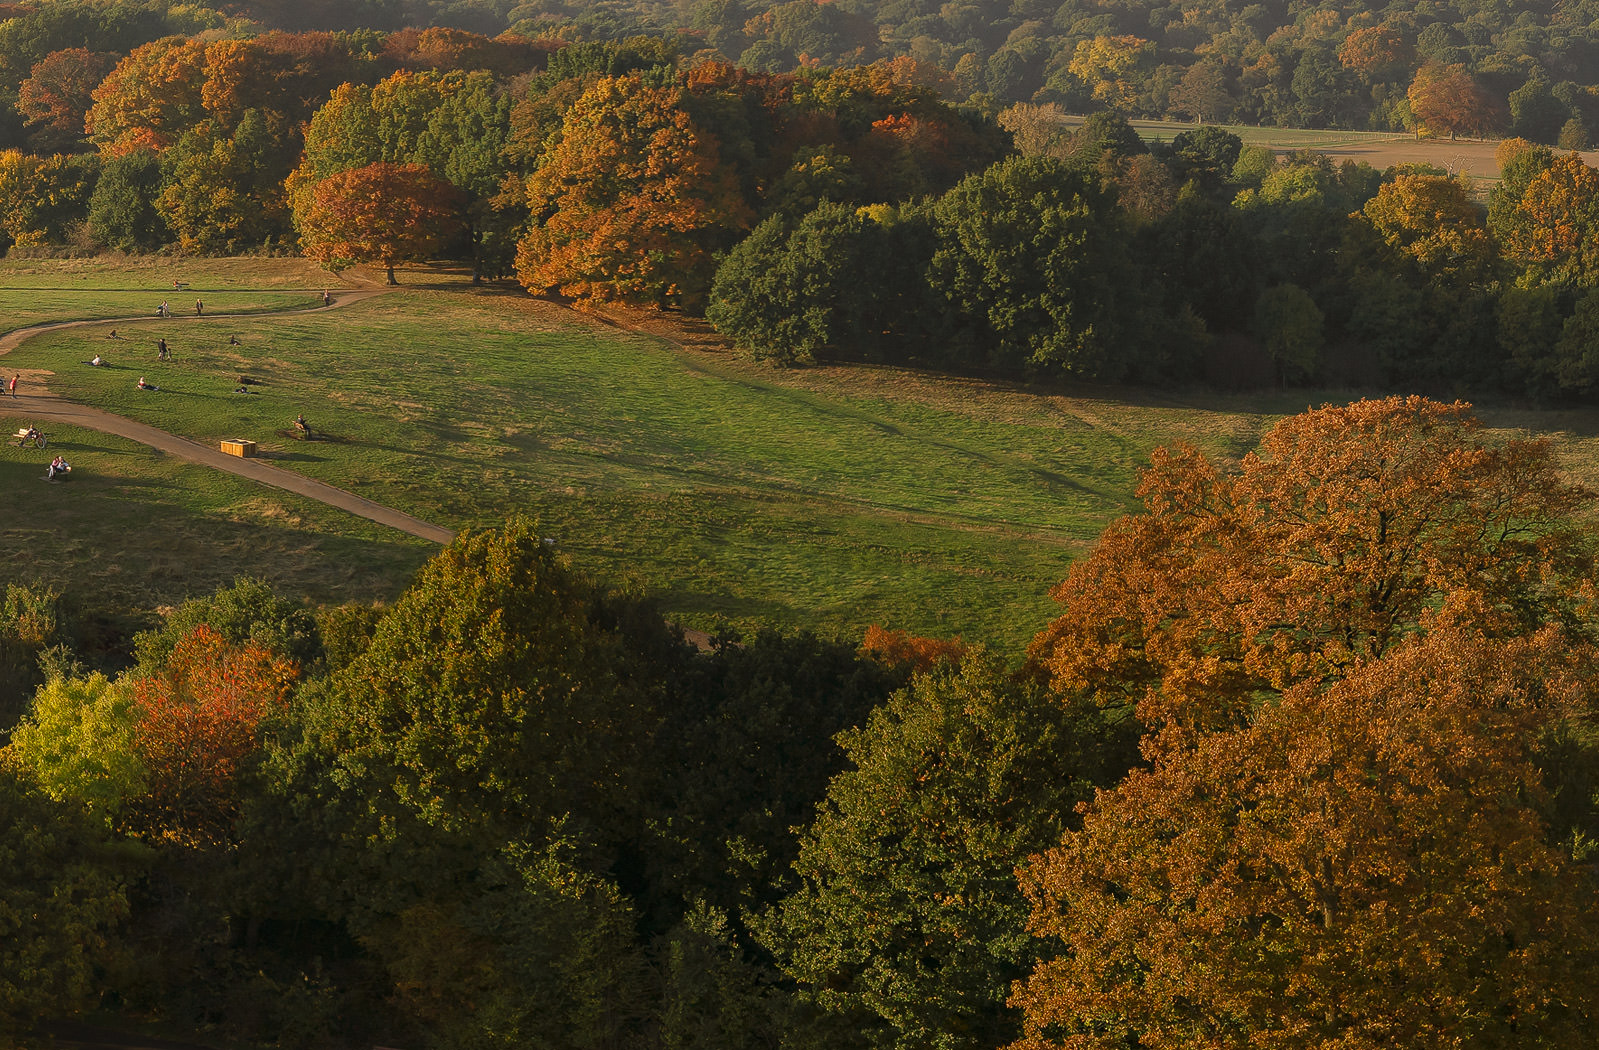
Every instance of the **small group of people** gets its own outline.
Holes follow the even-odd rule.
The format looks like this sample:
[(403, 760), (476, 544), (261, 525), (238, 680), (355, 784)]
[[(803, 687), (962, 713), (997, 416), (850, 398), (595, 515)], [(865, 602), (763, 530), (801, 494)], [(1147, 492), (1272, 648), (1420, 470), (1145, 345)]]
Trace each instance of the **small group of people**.
[(53, 480), (58, 476), (63, 475), (71, 471), (71, 466), (62, 456), (57, 455), (47, 468), (46, 480)]
[(157, 357), (159, 361), (171, 361), (171, 352), (165, 339), (160, 337), (157, 342)]

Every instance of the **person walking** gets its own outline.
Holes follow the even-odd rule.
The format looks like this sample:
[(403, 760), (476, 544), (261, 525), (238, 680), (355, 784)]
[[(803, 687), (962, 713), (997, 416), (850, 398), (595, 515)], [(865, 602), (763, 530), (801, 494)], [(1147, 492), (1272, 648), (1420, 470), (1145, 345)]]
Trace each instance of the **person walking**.
[(17, 388), (20, 378), (20, 374), (14, 374), (8, 385), (10, 394), (15, 400), (17, 397)]
[(166, 301), (162, 301), (158, 308), (158, 317), (165, 318), (168, 313), (168, 305)]
[(203, 302), (197, 298), (195, 305), (195, 311), (196, 315), (203, 315)]

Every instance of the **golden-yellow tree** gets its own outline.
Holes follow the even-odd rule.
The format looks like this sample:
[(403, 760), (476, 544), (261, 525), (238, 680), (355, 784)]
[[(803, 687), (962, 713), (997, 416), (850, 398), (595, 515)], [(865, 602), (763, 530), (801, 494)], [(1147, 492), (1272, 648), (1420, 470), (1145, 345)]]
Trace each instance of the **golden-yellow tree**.
[(553, 290), (582, 299), (629, 301), (661, 306), (696, 302), (708, 287), (714, 268), (712, 251), (727, 244), (751, 219), (730, 168), (720, 160), (716, 139), (693, 123), (677, 87), (651, 87), (635, 76), (599, 80), (567, 111), (560, 133), (525, 186), (533, 224), (519, 243), (515, 266), (520, 283), (537, 294)]
[(1158, 453), (1140, 491), (1147, 512), (1115, 522), (1056, 592), (1065, 612), (1033, 643), (1033, 659), (1066, 704), (1088, 697), (1137, 711), (1147, 766), (1086, 807), (1082, 826), (1026, 867), (1032, 929), (1051, 956), (1012, 995), (1026, 1022), (1019, 1050), (1341, 1050), (1582, 1045), (1599, 1012), (1599, 923), (1590, 902), (1599, 886), (1578, 848), (1594, 822), (1586, 794), (1571, 809), (1556, 796), (1566, 770), (1549, 752), (1550, 741), (1591, 739), (1598, 689), (1592, 533), (1574, 522), (1589, 494), (1564, 482), (1544, 442), (1488, 442), (1466, 405), (1393, 398), (1313, 411), (1282, 421), (1229, 473), (1189, 447)]
[(1414, 260), (1428, 276), (1446, 276), (1471, 280), (1487, 276), (1495, 256), (1480, 209), (1469, 199), (1469, 186), (1462, 179), (1431, 175), (1402, 175), (1382, 185), (1376, 196), (1366, 203), (1362, 212), (1388, 245)]
[(1299, 684), (1237, 731), (1211, 734), (1098, 796), (1076, 832), (1031, 865), (1023, 885), (1033, 904), (1031, 929), (1060, 953), (1016, 988), (1027, 1031), (1015, 1050), (1336, 1050), (1586, 1046), (1599, 1013), (1599, 927), (1593, 871), (1557, 843), (1546, 814), (1551, 799), (1538, 760), (1542, 739), (1566, 725), (1590, 723), (1599, 689), (1592, 648), (1552, 627), (1510, 642), (1459, 626), (1416, 637), (1327, 690), (1313, 680)]

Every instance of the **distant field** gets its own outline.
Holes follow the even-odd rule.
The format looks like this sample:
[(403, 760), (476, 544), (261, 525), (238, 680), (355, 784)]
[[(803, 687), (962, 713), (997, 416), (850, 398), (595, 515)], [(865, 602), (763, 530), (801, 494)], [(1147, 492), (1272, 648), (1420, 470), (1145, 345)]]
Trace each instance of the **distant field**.
[(151, 304), (152, 311), (161, 298), (179, 296), (182, 290), (173, 289), (175, 281), (195, 292), (244, 289), (317, 289), (341, 286), (341, 281), (304, 259), (285, 257), (194, 258), (160, 256), (109, 256), (75, 259), (0, 259), (0, 288), (110, 289), (151, 293), (157, 297)]
[[(111, 318), (134, 315), (153, 317), (160, 302), (167, 301), (173, 316), (193, 314), (196, 295), (203, 300), (206, 314), (255, 313), (316, 305), (319, 301), (312, 292), (251, 292), (237, 291), (162, 293), (98, 290), (92, 291), (34, 288), (19, 289), (0, 284), (0, 334), (20, 328), (62, 320)], [(182, 294), (187, 297), (179, 300), (175, 294)]]
[[(277, 463), (449, 527), (496, 524), (515, 512), (531, 516), (579, 568), (656, 595), (667, 612), (696, 627), (780, 623), (855, 636), (870, 622), (998, 644), (1013, 654), (1053, 613), (1049, 590), (1109, 520), (1133, 508), (1138, 473), (1155, 446), (1185, 439), (1227, 459), (1243, 455), (1276, 416), (1350, 395), (1303, 391), (1252, 397), (1099, 390), (1041, 393), (1006, 385), (865, 366), (776, 371), (706, 346), (686, 349), (614, 328), (505, 288), (483, 290), (437, 273), (404, 275), (409, 288), (328, 313), (263, 315), (238, 328), (244, 346), (227, 346), (228, 325), (141, 321), (122, 326), (137, 346), (165, 331), (178, 356), (172, 364), (125, 360), (99, 371), (81, 363), (106, 341), (92, 329), (39, 336), (0, 365), (51, 370), (61, 393), (199, 440), (251, 437)], [(34, 480), (48, 456), (7, 446), (0, 457), (0, 484), (43, 499), (3, 528), (12, 550), (29, 552), (6, 563), (0, 581), (44, 566), (53, 579), (87, 581), (94, 590), (167, 603), (248, 571), (320, 600), (395, 594), (430, 547), (330, 510), (89, 433), (56, 436), (79, 470), (65, 487)], [(1489, 413), (1496, 425), (1555, 433), (1579, 478), (1599, 481), (1599, 413)], [(299, 442), (289, 421), (302, 410), (331, 441)], [(0, 425), (14, 430), (26, 407), (0, 399)], [(158, 395), (133, 389), (141, 372), (164, 387)], [(232, 393), (240, 374), (256, 380), (254, 395)]]
[[(1495, 154), (1500, 140), (1421, 139), (1409, 133), (1295, 129), (1241, 125), (1221, 125), (1224, 129), (1239, 136), (1246, 144), (1265, 146), (1281, 154), (1306, 148), (1340, 160), (1363, 161), (1380, 170), (1404, 163), (1426, 163), (1485, 182), (1497, 182), (1499, 175)], [(1169, 121), (1134, 120), (1130, 122), (1148, 142), (1164, 142), (1199, 125)], [(1599, 165), (1599, 151), (1589, 151), (1583, 155), (1590, 165)], [(1068, 127), (1081, 124), (1082, 116), (1067, 117)]]
[[(0, 541), (7, 553), (0, 581), (49, 582), (89, 605), (103, 601), (122, 609), (173, 605), (194, 594), (206, 593), (242, 574), (266, 579), (287, 592), (325, 603), (392, 598), (436, 547), (293, 495), (174, 460), (146, 447), (90, 431), (52, 426), (47, 450), (20, 449), (9, 441), (0, 446), (0, 483), (8, 511), (0, 521)], [(43, 481), (44, 466), (59, 452), (75, 467), (69, 482)], [(0, 406), (0, 426), (9, 434), (28, 418), (9, 402)]]

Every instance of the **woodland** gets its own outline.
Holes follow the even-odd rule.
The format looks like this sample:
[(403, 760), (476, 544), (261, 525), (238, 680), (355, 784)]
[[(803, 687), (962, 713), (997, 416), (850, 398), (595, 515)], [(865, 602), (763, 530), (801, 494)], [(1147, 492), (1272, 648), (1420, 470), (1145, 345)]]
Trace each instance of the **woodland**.
[[(1195, 14), (1184, 34), (1162, 8), (1144, 19), (1168, 27), (1151, 55), (1211, 62), (1273, 63), (1347, 121), (1238, 98), (1190, 116), (1414, 127), (1419, 134), (1513, 133), (1500, 149), (1501, 178), (1489, 188), (1420, 164), (1377, 170), (1301, 152), (1281, 158), (1209, 123), (1150, 147), (1128, 125), (1128, 116), (1185, 112), (1149, 94), (1159, 69), (1116, 57), (1129, 15), (1110, 9), (1070, 25), (1106, 31), (1067, 47), (1074, 59), (1034, 89), (974, 90), (950, 51), (831, 51), (812, 41), (781, 50), (692, 26), (650, 35), (619, 24), (522, 6), (496, 36), (454, 27), (305, 29), (264, 7), (219, 10), (118, 2), (14, 5), (0, 33), (0, 241), (14, 255), (84, 252), (301, 252), (333, 269), (447, 257), (470, 260), (480, 280), (513, 277), (532, 294), (700, 313), (746, 351), (774, 362), (875, 361), (1040, 381), (1351, 386), (1571, 400), (1592, 394), (1598, 368), (1599, 176), (1572, 147), (1586, 145), (1588, 45), (1567, 8), (1497, 21), (1487, 11), (1353, 12), (1248, 9), (1233, 19)], [(802, 0), (748, 19), (749, 32), (782, 26), (800, 7), (842, 18), (844, 8)], [(1391, 116), (1354, 117), (1382, 95)], [(1064, 123), (1067, 107), (1094, 110), (1081, 126)], [(1329, 62), (1326, 84), (1307, 71)]]
[(694, 648), (637, 597), (584, 579), (525, 522), (462, 535), (385, 611), (358, 604), (314, 610), (249, 579), (183, 605), (137, 641), (125, 670), (85, 667), (57, 595), (13, 584), (4, 600), (6, 670), (43, 679), (0, 750), (0, 1032), (9, 1043), (73, 1012), (246, 1047), (850, 1048), (1587, 1047), (1599, 1009), (1599, 934), (1593, 850), (1599, 826), (1594, 532), (1585, 491), (1564, 482), (1546, 442), (1487, 439), (1467, 405), (1396, 397), (1286, 417), (1232, 468), (1180, 444), (1157, 451), (1140, 487), (1143, 509), (1112, 524), (1054, 592), (1060, 612), (1017, 654), (872, 627), (859, 645), (767, 632)]
[[(316, 607), (250, 578), (183, 603), (118, 652), (85, 635), (96, 621), (48, 586), (9, 585), (0, 624), (0, 1042), (45, 1041), (50, 1023), (75, 1015), (235, 1046), (733, 1050), (1141, 1050), (1587, 1047), (1599, 1013), (1598, 800), (1599, 573), (1589, 500), (1541, 440), (1489, 437), (1464, 402), (1394, 395), (1282, 418), (1239, 460), (1174, 442), (1153, 455), (1133, 513), (1112, 523), (1054, 591), (1059, 613), (1016, 653), (874, 626), (858, 642), (768, 630), (689, 643), (632, 586), (588, 578), (525, 520), (462, 533), (393, 604)], [(450, 257), (540, 296), (699, 314), (747, 352), (780, 366), (878, 361), (1018, 380), (1365, 386), (1578, 402), (1599, 382), (1599, 174), (1585, 162), (1599, 11), (1582, 7), (1067, 4), (867, 4), (252, 3), (81, 2), (0, 4), (0, 238), (10, 254), (299, 252), (334, 270)], [(1380, 171), (1307, 153), (1280, 159), (1209, 122), (1150, 146), (1127, 120), (1164, 114), (1451, 134), (1508, 133), (1493, 188), (1420, 166)]]

